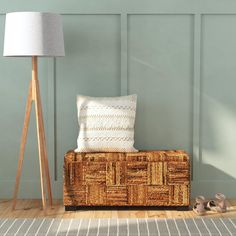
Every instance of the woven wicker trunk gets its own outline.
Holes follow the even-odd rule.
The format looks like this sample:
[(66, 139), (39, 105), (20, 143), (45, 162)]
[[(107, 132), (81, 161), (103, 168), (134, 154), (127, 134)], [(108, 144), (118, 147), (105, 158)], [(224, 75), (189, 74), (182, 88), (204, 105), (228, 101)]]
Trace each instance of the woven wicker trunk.
[(190, 184), (190, 164), (189, 157), (185, 151), (178, 150), (176, 151), (141, 151), (137, 153), (77, 153), (70, 151), (65, 155), (64, 164), (64, 203), (65, 207), (88, 206), (189, 206)]

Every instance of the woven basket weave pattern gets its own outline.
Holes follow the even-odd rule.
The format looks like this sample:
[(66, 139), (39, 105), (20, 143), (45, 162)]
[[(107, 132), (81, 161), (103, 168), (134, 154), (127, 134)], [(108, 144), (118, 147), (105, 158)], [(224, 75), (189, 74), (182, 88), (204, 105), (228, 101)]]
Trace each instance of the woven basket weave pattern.
[(190, 169), (189, 156), (183, 151), (143, 151), (136, 153), (77, 153), (70, 151), (65, 155), (64, 170), (64, 206), (140, 206), (189, 206), (190, 179)]

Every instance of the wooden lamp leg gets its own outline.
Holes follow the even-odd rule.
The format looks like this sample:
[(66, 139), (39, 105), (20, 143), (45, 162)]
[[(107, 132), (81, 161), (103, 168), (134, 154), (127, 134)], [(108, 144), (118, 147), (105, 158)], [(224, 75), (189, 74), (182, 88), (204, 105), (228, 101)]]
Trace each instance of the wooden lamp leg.
[(40, 92), (39, 84), (38, 80), (36, 83), (36, 87), (38, 92), (39, 108), (39, 115), (41, 124), (41, 128), (42, 132), (41, 131), (42, 137), (44, 158), (45, 170), (46, 177), (47, 189), (48, 193), (49, 205), (52, 207), (53, 204), (52, 199), (51, 183), (50, 178), (49, 168), (47, 152), (46, 144), (45, 133), (43, 118), (42, 108)]
[(36, 121), (37, 131), (38, 146), (39, 154), (40, 177), (41, 187), (42, 203), (44, 211), (46, 208), (46, 200), (45, 181), (44, 179), (45, 175), (45, 171), (44, 156), (42, 134), (41, 120), (40, 113), (40, 105), (37, 84), (38, 79), (37, 77), (38, 73), (37, 66), (37, 57), (33, 57), (32, 62), (33, 67), (32, 70), (32, 74), (33, 94), (33, 99), (35, 102)]
[(27, 101), (25, 118), (23, 130), (22, 135), (20, 151), (18, 166), (13, 201), (13, 209), (15, 209), (18, 189), (19, 187), (20, 176), (21, 174), (24, 155), (26, 141), (28, 128), (29, 124), (31, 107), (34, 100), (35, 104), (36, 120), (39, 157), (40, 175), (41, 188), (42, 202), (43, 210), (46, 211), (46, 200), (45, 179), (46, 176), (47, 189), (49, 199), (49, 203), (52, 207), (52, 196), (49, 169), (45, 137), (45, 133), (43, 121), (42, 107), (40, 95), (39, 84), (38, 79), (37, 58), (35, 55), (32, 59), (32, 79), (30, 83), (29, 93)]
[(26, 111), (25, 115), (23, 128), (22, 133), (20, 150), (19, 157), (17, 172), (15, 186), (13, 198), (13, 204), (12, 208), (14, 211), (16, 204), (17, 196), (21, 174), (23, 162), (25, 149), (27, 134), (28, 134), (28, 130), (30, 118), (31, 109), (32, 105), (32, 81), (30, 81), (29, 90), (26, 107)]

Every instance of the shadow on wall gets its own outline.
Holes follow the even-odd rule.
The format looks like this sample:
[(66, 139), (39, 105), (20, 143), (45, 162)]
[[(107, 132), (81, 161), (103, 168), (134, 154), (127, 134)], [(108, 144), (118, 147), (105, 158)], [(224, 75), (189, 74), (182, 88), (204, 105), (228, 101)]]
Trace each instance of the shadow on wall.
[(204, 178), (203, 177), (202, 179), (200, 174), (199, 181), (203, 181), (207, 179), (207, 181), (220, 181), (218, 182), (227, 181), (236, 181), (236, 178), (228, 174), (222, 170), (215, 167), (215, 166), (208, 164), (201, 164), (201, 172), (205, 173)]
[(236, 156), (235, 148), (236, 138), (235, 140), (236, 130), (236, 107), (235, 92), (234, 94), (231, 88), (227, 94), (220, 92), (219, 89), (221, 89), (220, 84), (217, 85), (217, 82), (222, 83), (222, 81), (215, 81), (215, 87), (205, 85), (202, 87), (207, 87), (207, 90), (203, 90), (202, 99), (201, 123), (200, 148), (200, 156), (196, 166), (193, 171), (198, 171), (195, 169), (199, 168), (198, 174), (194, 180), (195, 183), (192, 191), (197, 195), (202, 194), (211, 195), (217, 192), (223, 192), (228, 196), (235, 197), (236, 195), (235, 189), (236, 177), (235, 167), (236, 163), (235, 154)]
[(201, 173), (204, 173), (204, 175), (200, 174), (198, 180), (194, 180), (192, 183), (191, 190), (191, 197), (192, 199), (196, 197), (197, 196), (202, 195), (206, 197), (207, 198), (214, 198), (215, 194), (219, 192), (225, 194), (227, 198), (235, 198), (235, 188), (236, 178), (217, 168), (212, 165), (208, 164), (201, 164)]

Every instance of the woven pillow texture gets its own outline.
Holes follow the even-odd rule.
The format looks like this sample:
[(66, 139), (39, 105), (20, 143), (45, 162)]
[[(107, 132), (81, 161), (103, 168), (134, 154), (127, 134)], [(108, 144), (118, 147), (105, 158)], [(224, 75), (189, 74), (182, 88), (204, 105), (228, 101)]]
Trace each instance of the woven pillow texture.
[(78, 120), (80, 128), (79, 135), (77, 141), (77, 147), (76, 152), (134, 152), (138, 151), (134, 148), (134, 126), (135, 122), (136, 108), (137, 96), (135, 95), (116, 97), (96, 97), (80, 96), (80, 94), (77, 98)]

